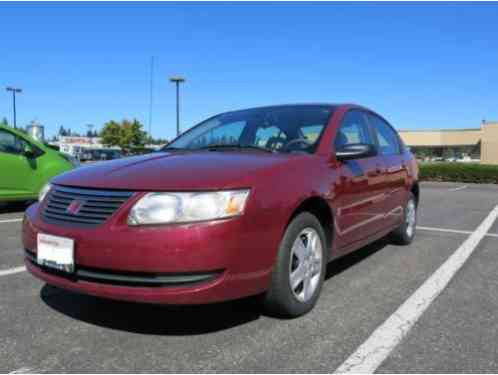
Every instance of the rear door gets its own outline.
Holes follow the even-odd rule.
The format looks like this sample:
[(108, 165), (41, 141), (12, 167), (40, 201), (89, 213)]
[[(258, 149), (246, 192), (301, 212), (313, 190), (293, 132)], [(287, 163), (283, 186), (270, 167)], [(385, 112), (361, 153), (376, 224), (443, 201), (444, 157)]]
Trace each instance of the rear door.
[[(379, 229), (384, 215), (385, 183), (383, 173), (384, 168), (381, 159), (376, 156), (339, 162), (340, 179), (334, 189), (336, 193), (336, 200), (335, 204), (336, 210), (336, 237), (338, 248), (348, 247), (377, 233)], [(365, 111), (355, 109), (347, 112), (344, 116), (335, 138), (333, 147), (334, 151), (344, 145), (362, 143), (375, 145), (375, 140), (368, 125)]]
[(403, 157), (402, 146), (397, 133), (384, 119), (370, 112), (368, 116), (370, 123), (374, 131), (378, 146), (378, 149), (386, 169), (387, 196), (386, 203), (386, 224), (393, 225), (397, 225), (401, 222), (403, 215), (403, 208), (406, 202), (406, 196), (408, 180), (408, 170)]
[(14, 134), (4, 129), (0, 129), (0, 199), (18, 199), (31, 198), (34, 194), (32, 190), (31, 181), (32, 174), (36, 169), (36, 161), (28, 160), (23, 153), (24, 146), (26, 142)]

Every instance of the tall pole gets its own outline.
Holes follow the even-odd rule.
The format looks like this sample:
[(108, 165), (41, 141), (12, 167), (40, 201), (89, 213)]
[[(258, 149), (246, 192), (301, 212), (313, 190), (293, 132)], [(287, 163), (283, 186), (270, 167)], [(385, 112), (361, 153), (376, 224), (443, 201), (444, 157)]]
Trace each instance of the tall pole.
[(15, 93), (17, 92), (13, 91), (12, 90), (13, 100), (13, 109), (14, 125), (14, 129), (18, 128), (16, 126), (16, 97)]
[(181, 135), (180, 134), (180, 119), (179, 117), (180, 107), (179, 100), (180, 102), (179, 95), (179, 83), (177, 80), (176, 85), (176, 118), (177, 132), (177, 136)]
[(152, 125), (152, 119), (153, 99), (153, 82), (154, 62), (154, 56), (151, 57), (150, 68), (150, 82), (149, 103), (149, 125), (148, 123), (149, 131), (149, 137), (153, 138), (152, 137), (152, 129), (151, 131)]
[(172, 77), (171, 76), (170, 81), (175, 83), (176, 85), (176, 124), (177, 136), (181, 135), (180, 134), (180, 98), (179, 89), (180, 83), (186, 82), (185, 81), (185, 79), (181, 77)]
[(17, 128), (16, 113), (16, 93), (21, 93), (23, 89), (11, 87), (6, 87), (6, 90), (12, 92), (13, 102), (13, 120), (14, 128)]

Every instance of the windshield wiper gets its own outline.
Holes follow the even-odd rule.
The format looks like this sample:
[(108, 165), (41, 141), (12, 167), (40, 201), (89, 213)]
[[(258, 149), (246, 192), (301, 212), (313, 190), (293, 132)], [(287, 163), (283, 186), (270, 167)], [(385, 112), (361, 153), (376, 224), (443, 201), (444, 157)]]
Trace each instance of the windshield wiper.
[(257, 150), (269, 153), (273, 153), (276, 151), (267, 148), (255, 145), (247, 144), (248, 145), (236, 144), (211, 144), (209, 145), (200, 147), (199, 149), (215, 150), (220, 149), (250, 149)]

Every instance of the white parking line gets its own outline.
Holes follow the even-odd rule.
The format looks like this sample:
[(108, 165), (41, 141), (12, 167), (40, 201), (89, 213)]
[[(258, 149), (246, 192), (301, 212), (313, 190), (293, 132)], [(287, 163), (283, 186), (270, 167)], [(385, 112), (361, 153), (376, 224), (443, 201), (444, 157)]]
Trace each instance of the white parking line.
[(20, 222), (24, 219), (20, 218), (14, 218), (16, 219), (12, 219), (0, 220), (0, 223), (7, 223), (16, 222)]
[(26, 268), (23, 266), (19, 266), (21, 267), (17, 267), (4, 270), (0, 270), (0, 277), (18, 273), (26, 271)]
[[(454, 233), (463, 234), (469, 234), (473, 233), (472, 231), (462, 230), (450, 229), (433, 227), (417, 226), (417, 230), (433, 231), (440, 232)], [(493, 237), (498, 238), (498, 234), (492, 233), (488, 233), (484, 236), (489, 237)]]
[(17, 370), (8, 373), (11, 374), (28, 374), (38, 373), (42, 372), (28, 367), (24, 367)]
[(424, 312), (445, 288), (453, 277), (474, 251), (498, 217), (498, 206), (496, 206), (478, 227), (446, 261), (410, 296), (391, 316), (370, 335), (367, 340), (336, 369), (335, 373), (373, 373), (403, 339)]
[(469, 185), (465, 185), (458, 187), (449, 189), (448, 191), (453, 191), (451, 192), (463, 190), (467, 188), (468, 186)]

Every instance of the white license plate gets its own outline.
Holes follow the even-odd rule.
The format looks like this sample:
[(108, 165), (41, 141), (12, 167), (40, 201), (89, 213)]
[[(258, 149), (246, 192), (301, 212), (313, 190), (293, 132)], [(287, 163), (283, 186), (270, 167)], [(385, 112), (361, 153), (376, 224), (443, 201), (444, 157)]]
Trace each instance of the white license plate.
[(74, 240), (67, 238), (43, 234), (39, 233), (37, 237), (37, 263), (41, 265), (68, 272), (74, 272)]

